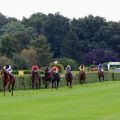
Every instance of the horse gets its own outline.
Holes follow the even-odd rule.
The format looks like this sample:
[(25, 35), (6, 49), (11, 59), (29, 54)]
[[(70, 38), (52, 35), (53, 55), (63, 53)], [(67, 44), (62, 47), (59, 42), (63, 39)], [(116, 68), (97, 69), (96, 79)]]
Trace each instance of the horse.
[(98, 71), (98, 76), (99, 82), (104, 81), (104, 75), (103, 71)]
[(72, 73), (68, 72), (65, 74), (65, 76), (66, 82), (68, 87), (72, 88), (72, 82), (73, 78)]
[(41, 84), (41, 77), (38, 73), (37, 71), (31, 71), (32, 83), (32, 88), (33, 90), (36, 89), (40, 88)]
[[(5, 69), (2, 69), (1, 72), (1, 74), (3, 82), (4, 95), (5, 97), (5, 91), (9, 90), (10, 93), (11, 91), (12, 90), (11, 96), (12, 95), (13, 95), (14, 88), (15, 82), (15, 78), (11, 75), (8, 73), (7, 73)], [(12, 86), (12, 89), (11, 88)]]
[(45, 86), (45, 88), (49, 88), (48, 87), (51, 82), (51, 73), (49, 72), (45, 72), (45, 76), (43, 78), (42, 76), (43, 83)]
[(84, 84), (85, 82), (85, 73), (82, 69), (79, 73), (79, 76), (80, 84)]
[(51, 77), (52, 85), (52, 90), (54, 88), (58, 89), (59, 84), (60, 80), (60, 76), (59, 73), (53, 72), (52, 73), (52, 79)]

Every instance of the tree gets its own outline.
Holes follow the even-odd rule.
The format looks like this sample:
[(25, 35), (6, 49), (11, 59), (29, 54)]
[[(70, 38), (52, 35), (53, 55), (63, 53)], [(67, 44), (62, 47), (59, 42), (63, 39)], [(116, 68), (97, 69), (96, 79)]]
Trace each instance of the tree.
[(52, 53), (50, 52), (51, 46), (50, 48), (50, 44), (47, 43), (47, 40), (45, 36), (41, 35), (35, 40), (31, 42), (33, 43), (31, 43), (35, 50), (36, 50), (38, 59), (38, 63), (42, 66), (46, 66), (45, 65), (50, 63), (52, 59)]
[(107, 62), (113, 61), (114, 62), (119, 60), (118, 55), (119, 54), (112, 51), (108, 51), (101, 49), (95, 49), (85, 54), (85, 56), (84, 60), (85, 60), (87, 64), (92, 64), (93, 62), (97, 64)]
[(3, 35), (1, 38), (0, 43), (0, 54), (3, 56), (5, 56), (9, 58), (12, 58), (13, 56), (16, 52), (15, 45), (16, 45), (16, 41), (14, 36), (10, 34), (5, 34), (7, 35)]
[(29, 68), (33, 65), (38, 64), (38, 59), (37, 52), (32, 48), (28, 48), (30, 49), (26, 49), (22, 50), (21, 54), (20, 55), (22, 59), (24, 59), (27, 64), (27, 65)]
[(6, 64), (10, 64), (11, 62), (12, 61), (5, 56), (0, 56), (0, 69), (2, 69), (4, 65), (5, 66)]

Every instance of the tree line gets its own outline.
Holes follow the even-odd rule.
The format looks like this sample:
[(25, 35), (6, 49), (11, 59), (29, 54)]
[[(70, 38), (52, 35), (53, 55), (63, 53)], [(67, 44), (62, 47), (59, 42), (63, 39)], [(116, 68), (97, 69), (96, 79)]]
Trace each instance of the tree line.
[(4, 65), (6, 63), (10, 63), (16, 69), (28, 69), (31, 65), (36, 64), (40, 66), (44, 66), (48, 64), (57, 59), (60, 62), (66, 65), (69, 64), (76, 65), (77, 63), (81, 63), (86, 65), (93, 64), (97, 64), (100, 62), (120, 61), (120, 22), (109, 21), (107, 22), (105, 18), (98, 16), (89, 15), (82, 18), (74, 19), (76, 18), (70, 19), (64, 16), (59, 13), (51, 14), (51, 13), (47, 15), (42, 13), (34, 13), (28, 18), (23, 17), (21, 21), (15, 18), (11, 17), (7, 17), (0, 12), (0, 65)]

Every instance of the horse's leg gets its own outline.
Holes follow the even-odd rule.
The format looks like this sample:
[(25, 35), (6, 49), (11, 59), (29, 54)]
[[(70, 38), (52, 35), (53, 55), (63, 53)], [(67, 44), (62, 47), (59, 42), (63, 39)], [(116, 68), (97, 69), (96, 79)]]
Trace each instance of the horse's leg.
[(70, 81), (70, 88), (72, 88), (72, 78)]
[(98, 79), (99, 77), (99, 82), (101, 82), (101, 77), (99, 75)]
[(41, 79), (40, 76), (38, 82), (39, 80), (39, 90), (41, 87)]
[(104, 80), (104, 74), (103, 76), (103, 82)]
[(57, 79), (55, 82), (55, 89), (57, 89)]
[(67, 81), (66, 79), (67, 85), (69, 87), (68, 79)]
[(83, 85), (85, 82), (85, 77), (83, 80)]
[(5, 95), (5, 88), (6, 88), (4, 84), (4, 97)]
[(54, 81), (52, 79), (52, 90), (54, 86)]
[(58, 79), (57, 84), (57, 89), (59, 85), (59, 83), (60, 79), (59, 81)]
[(80, 78), (80, 84), (82, 84), (82, 80)]
[(13, 79), (12, 84), (12, 94), (10, 95), (13, 95), (14, 87), (15, 83), (15, 79)]
[(4, 97), (5, 95), (5, 90), (6, 92), (9, 84), (9, 83), (5, 84), (4, 85)]
[(38, 89), (38, 84), (37, 79), (35, 83), (35, 88)]
[(32, 81), (32, 87), (34, 91), (34, 81)]
[(10, 95), (13, 95), (14, 88), (15, 82), (14, 80), (12, 83), (12, 94)]
[(9, 92), (11, 92), (10, 85), (8, 87)]

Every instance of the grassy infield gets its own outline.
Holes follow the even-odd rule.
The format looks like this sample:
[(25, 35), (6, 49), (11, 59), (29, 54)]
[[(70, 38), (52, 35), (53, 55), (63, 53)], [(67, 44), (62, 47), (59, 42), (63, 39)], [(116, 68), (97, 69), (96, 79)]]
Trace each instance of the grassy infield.
[(49, 89), (45, 90), (45, 89), (33, 91), (32, 90), (20, 91), (21, 90), (15, 91), (14, 96), (11, 96), (9, 93), (4, 97), (2, 92), (0, 92), (0, 120), (120, 120), (120, 82), (118, 81), (110, 81), (108, 82), (104, 82), (100, 83), (98, 82), (94, 83), (90, 83), (83, 85), (77, 85), (70, 89), (66, 87), (59, 88), (58, 90), (53, 90)]

